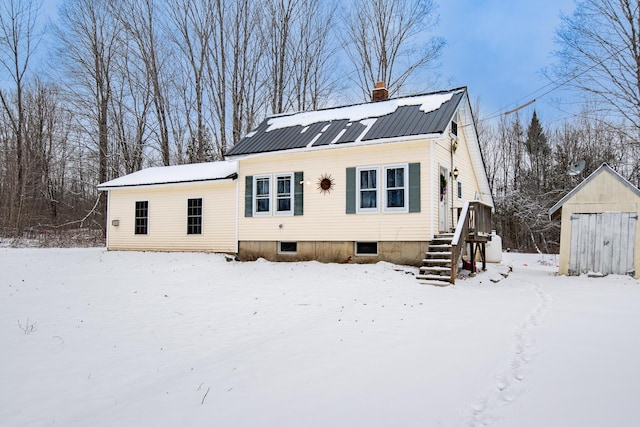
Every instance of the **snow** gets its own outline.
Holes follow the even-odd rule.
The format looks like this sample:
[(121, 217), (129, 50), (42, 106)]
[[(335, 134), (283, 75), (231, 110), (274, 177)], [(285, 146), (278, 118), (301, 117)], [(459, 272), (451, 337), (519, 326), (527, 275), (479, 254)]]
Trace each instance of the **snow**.
[(430, 94), (426, 95), (394, 99), (390, 100), (321, 110), (304, 112), (288, 115), (284, 115), (273, 117), (268, 120), (268, 125), (267, 132), (288, 127), (299, 126), (305, 127), (318, 122), (326, 122), (338, 120), (347, 120), (351, 122), (358, 122), (365, 119), (375, 119), (393, 113), (401, 106), (420, 105), (420, 110), (426, 113), (439, 109), (442, 104), (450, 100), (452, 96), (459, 92), (455, 92)]
[(101, 248), (77, 249), (1, 249), (0, 254), (0, 343), (0, 425), (133, 426), (143, 425), (367, 426), (567, 426), (640, 426), (637, 398), (640, 391), (640, 343), (636, 338), (640, 317), (640, 282), (622, 275), (597, 278), (556, 276), (555, 258), (505, 253), (502, 265), (491, 265), (488, 271), (445, 288), (420, 285), (414, 276), (416, 269), (381, 262), (371, 265), (227, 261), (221, 254), (108, 252)]
[(112, 180), (98, 185), (98, 189), (107, 189), (117, 187), (171, 183), (175, 183), (199, 181), (225, 179), (237, 172), (237, 162), (233, 161), (218, 161), (203, 163), (157, 167), (150, 167)]

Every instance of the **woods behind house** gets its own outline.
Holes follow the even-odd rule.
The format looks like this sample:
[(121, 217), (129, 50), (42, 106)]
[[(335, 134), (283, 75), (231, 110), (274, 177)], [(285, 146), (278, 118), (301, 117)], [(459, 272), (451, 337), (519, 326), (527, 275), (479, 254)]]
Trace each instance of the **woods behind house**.
[[(96, 184), (146, 167), (219, 160), (230, 147), (267, 115), (366, 101), (375, 81), (384, 81), (394, 96), (442, 89), (436, 78), (425, 78), (424, 70), (434, 68), (446, 44), (437, 34), (437, 4), (431, 0), (404, 0), (332, 2), (317, 0), (258, 1), (192, 0), (64, 0), (54, 18), (47, 20), (39, 0), (0, 0), (0, 238), (80, 228), (104, 231), (106, 202), (96, 190)], [(581, 1), (573, 15), (565, 18), (559, 36), (558, 66), (549, 71), (551, 81), (587, 94), (582, 112), (546, 123), (532, 109), (492, 118), (486, 117), (479, 102), (474, 111), (485, 162), (496, 203), (496, 227), (506, 247), (516, 250), (558, 251), (558, 228), (547, 218), (545, 210), (604, 161), (636, 185), (640, 183), (640, 148), (638, 144), (638, 82), (632, 77), (640, 68), (635, 40), (620, 37), (636, 27), (640, 11), (625, 8), (627, 1)], [(605, 44), (583, 43), (594, 35), (584, 30), (594, 26), (593, 19), (607, 36)], [(576, 177), (567, 175), (569, 165), (581, 159), (586, 161), (585, 171)], [(600, 77), (619, 73), (610, 85)], [(610, 10), (620, 11), (618, 21), (610, 19)], [(586, 52), (581, 46), (593, 46), (594, 52)]]

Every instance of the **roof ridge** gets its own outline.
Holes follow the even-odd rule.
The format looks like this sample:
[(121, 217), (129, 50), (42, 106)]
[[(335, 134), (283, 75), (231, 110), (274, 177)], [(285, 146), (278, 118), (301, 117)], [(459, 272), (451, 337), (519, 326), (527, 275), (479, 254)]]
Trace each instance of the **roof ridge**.
[(373, 103), (378, 104), (382, 104), (391, 101), (416, 97), (420, 97), (432, 95), (437, 95), (449, 93), (456, 93), (460, 91), (468, 91), (468, 86), (461, 86), (455, 88), (430, 92), (419, 93), (391, 98), (387, 99), (388, 100), (374, 102), (370, 101), (334, 106), (308, 110), (301, 110), (293, 112), (274, 113), (266, 116), (262, 121), (274, 118), (293, 116), (297, 114), (317, 112), (364, 105), (368, 105)]

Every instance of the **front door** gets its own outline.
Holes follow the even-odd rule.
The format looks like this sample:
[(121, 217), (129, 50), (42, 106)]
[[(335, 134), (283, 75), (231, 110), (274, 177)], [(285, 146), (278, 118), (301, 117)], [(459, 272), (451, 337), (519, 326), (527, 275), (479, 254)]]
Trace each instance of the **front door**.
[(438, 212), (439, 222), (439, 232), (446, 232), (449, 230), (448, 223), (448, 213), (449, 209), (448, 200), (448, 182), (449, 172), (447, 168), (443, 166), (440, 166), (439, 171), (439, 181), (438, 185), (439, 191), (439, 202), (438, 204), (439, 208)]

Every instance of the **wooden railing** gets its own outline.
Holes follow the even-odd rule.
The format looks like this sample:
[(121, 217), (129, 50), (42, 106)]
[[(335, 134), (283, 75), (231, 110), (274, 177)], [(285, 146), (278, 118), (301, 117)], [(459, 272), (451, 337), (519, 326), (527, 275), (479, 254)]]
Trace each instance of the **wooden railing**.
[[(457, 268), (457, 264), (465, 244), (468, 240), (472, 240), (478, 236), (487, 236), (491, 234), (492, 218), (492, 207), (484, 202), (478, 201), (467, 201), (460, 214), (451, 245), (451, 272), (450, 283), (455, 283)], [(470, 260), (470, 262), (475, 262), (475, 260)]]

